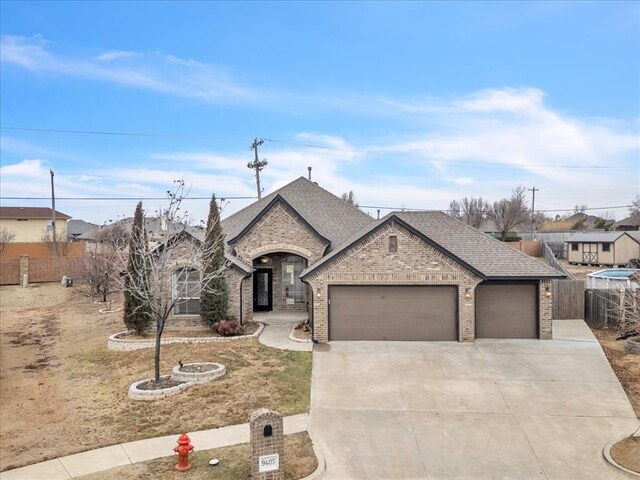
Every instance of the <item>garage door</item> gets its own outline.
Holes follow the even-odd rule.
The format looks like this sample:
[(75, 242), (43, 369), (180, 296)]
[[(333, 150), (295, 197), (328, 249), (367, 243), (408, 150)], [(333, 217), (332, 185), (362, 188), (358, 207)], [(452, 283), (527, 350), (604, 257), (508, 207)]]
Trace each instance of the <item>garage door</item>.
[(537, 319), (537, 286), (533, 284), (502, 284), (498, 285), (480, 284), (476, 289), (476, 338), (538, 338)]
[(329, 314), (329, 335), (331, 340), (457, 340), (457, 288), (452, 286), (332, 286), (329, 290), (330, 305)]

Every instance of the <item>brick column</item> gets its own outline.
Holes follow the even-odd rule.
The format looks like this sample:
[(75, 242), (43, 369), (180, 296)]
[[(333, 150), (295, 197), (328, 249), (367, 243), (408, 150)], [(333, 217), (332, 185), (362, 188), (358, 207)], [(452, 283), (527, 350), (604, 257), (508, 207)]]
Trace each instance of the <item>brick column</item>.
[[(25, 254), (21, 254), (19, 258), (19, 284), (23, 286), (28, 286), (29, 264), (29, 256)], [(23, 281), (25, 274), (27, 277), (27, 283), (23, 285)]]
[(265, 408), (256, 410), (252, 413), (249, 420), (250, 434), (251, 466), (251, 472), (253, 480), (284, 480), (284, 442), (283, 421), (282, 416), (278, 413)]
[(541, 280), (539, 286), (539, 338), (542, 340), (549, 340), (553, 338), (553, 321), (552, 317), (553, 305), (553, 295), (556, 293), (552, 291), (552, 282), (549, 280)]

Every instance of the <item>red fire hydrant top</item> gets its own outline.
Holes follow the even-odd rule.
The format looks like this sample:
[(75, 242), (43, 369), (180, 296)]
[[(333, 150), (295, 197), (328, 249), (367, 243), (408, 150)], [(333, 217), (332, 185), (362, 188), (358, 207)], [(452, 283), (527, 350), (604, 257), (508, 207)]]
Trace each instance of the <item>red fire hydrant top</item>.
[(190, 444), (190, 438), (186, 433), (182, 433), (177, 441), (178, 445), (173, 449), (178, 455), (178, 462), (174, 468), (178, 471), (184, 471), (188, 470), (192, 467), (189, 462), (189, 454), (194, 448), (194, 446)]

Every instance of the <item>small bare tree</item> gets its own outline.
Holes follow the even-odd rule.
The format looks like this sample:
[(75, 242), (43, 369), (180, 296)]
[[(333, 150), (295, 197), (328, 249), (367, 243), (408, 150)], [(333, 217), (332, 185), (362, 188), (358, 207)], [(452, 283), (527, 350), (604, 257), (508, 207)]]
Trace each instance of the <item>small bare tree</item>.
[(341, 198), (348, 203), (356, 207), (359, 207), (355, 194), (353, 191), (349, 191), (342, 194)]
[(458, 219), (475, 228), (480, 228), (483, 222), (487, 217), (487, 213), (490, 207), (487, 201), (480, 197), (463, 197), (460, 201), (456, 200), (451, 201), (449, 205), (449, 215), (450, 215)]
[(529, 217), (529, 211), (526, 204), (525, 194), (526, 190), (524, 186), (518, 186), (512, 192), (511, 198), (502, 200), (495, 202), (488, 212), (488, 216), (495, 224), (498, 230), (501, 234), (501, 240), (505, 240), (507, 233), (514, 228), (526, 222)]
[(130, 236), (126, 229), (120, 224), (114, 224), (100, 229), (95, 232), (94, 238), (109, 250), (116, 251), (125, 249), (128, 245)]
[[(157, 247), (152, 249), (146, 242), (131, 242), (129, 249), (136, 248), (137, 261), (132, 264), (133, 268), (123, 269), (118, 277), (121, 288), (140, 301), (149, 310), (155, 326), (154, 382), (160, 382), (160, 355), (161, 339), (167, 320), (177, 305), (183, 302), (185, 298), (198, 298), (202, 291), (209, 291), (210, 285), (216, 285), (212, 280), (224, 276), (228, 266), (226, 260), (218, 269), (207, 269), (208, 260), (214, 255), (223, 238), (221, 233), (217, 234), (206, 229), (203, 233), (205, 237), (209, 236), (213, 241), (205, 243), (191, 235), (184, 230), (176, 234), (166, 233)], [(168, 192), (168, 208), (157, 215), (164, 215), (169, 224), (185, 223), (187, 212), (180, 212), (181, 204), (188, 194), (183, 179), (174, 182), (174, 188)], [(198, 272), (198, 276), (189, 275), (189, 281), (177, 285), (181, 272)], [(129, 253), (119, 252), (119, 265), (126, 265)], [(142, 228), (146, 229), (146, 222), (142, 222)]]
[(0, 228), (0, 256), (4, 252), (8, 244), (14, 240), (16, 235), (13, 231), (4, 226)]
[(636, 195), (636, 196), (633, 200), (631, 206), (629, 210), (629, 214), (632, 220), (632, 221), (639, 222), (640, 224), (640, 195)]
[(111, 295), (120, 291), (120, 284), (117, 278), (124, 265), (118, 266), (119, 256), (113, 251), (104, 251), (99, 253), (95, 252), (86, 252), (85, 257), (80, 259), (74, 269), (74, 274), (80, 282), (80, 292), (94, 299), (99, 297), (102, 302), (106, 303)]
[[(67, 233), (64, 229), (63, 231), (56, 231), (55, 244), (58, 254), (62, 256), (67, 256), (69, 246), (71, 242), (67, 235)], [(55, 252), (53, 237), (53, 232), (46, 229), (42, 231), (41, 240), (42, 242), (47, 244), (52, 253), (56, 253)]]

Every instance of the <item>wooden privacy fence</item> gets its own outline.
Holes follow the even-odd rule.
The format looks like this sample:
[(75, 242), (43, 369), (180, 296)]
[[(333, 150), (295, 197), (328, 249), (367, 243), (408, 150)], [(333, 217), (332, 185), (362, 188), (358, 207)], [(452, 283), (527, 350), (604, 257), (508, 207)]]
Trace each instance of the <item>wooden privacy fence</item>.
[(562, 273), (566, 275), (569, 280), (575, 280), (572, 274), (558, 261), (554, 252), (549, 246), (546, 242), (542, 242), (541, 253), (546, 262), (552, 267)]
[(553, 294), (552, 311), (553, 319), (557, 320), (564, 319), (581, 319), (585, 318), (585, 282), (581, 280), (552, 280), (552, 287)]
[(620, 311), (616, 307), (620, 299), (620, 292), (615, 290), (603, 289), (587, 289), (585, 292), (585, 322), (591, 326), (596, 327), (618, 327)]

